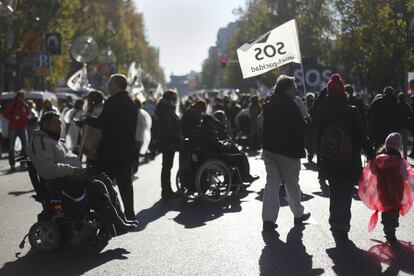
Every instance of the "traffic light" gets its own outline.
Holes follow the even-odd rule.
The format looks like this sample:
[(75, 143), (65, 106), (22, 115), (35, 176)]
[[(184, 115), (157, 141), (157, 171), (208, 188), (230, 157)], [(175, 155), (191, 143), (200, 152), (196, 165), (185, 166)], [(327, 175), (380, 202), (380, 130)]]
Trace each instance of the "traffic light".
[(224, 68), (226, 67), (228, 61), (226, 57), (222, 57), (220, 61), (220, 63), (223, 69)]

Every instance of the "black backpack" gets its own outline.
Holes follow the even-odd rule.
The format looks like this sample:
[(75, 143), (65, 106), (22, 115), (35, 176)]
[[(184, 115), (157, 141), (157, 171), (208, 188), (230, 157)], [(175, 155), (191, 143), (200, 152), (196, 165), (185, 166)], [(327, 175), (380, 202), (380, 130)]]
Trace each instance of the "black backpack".
[(352, 157), (352, 143), (351, 138), (344, 130), (341, 125), (330, 123), (324, 131), (322, 137), (320, 148), (320, 157), (325, 160), (334, 161), (350, 162)]

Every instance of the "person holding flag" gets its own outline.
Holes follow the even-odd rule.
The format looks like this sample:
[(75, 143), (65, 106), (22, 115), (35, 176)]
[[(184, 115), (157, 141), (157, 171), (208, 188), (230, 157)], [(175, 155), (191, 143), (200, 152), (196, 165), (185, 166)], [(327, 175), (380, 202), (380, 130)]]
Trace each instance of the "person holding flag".
[(264, 192), (263, 201), (262, 217), (263, 221), (263, 230), (274, 230), (277, 226), (276, 222), (280, 206), (279, 197), (279, 190), (283, 178), (290, 208), (294, 215), (294, 225), (300, 224), (310, 218), (310, 213), (305, 213), (304, 208), (301, 204), (302, 193), (299, 184), (299, 174), (301, 166), (300, 158), (305, 157), (303, 134), (308, 122), (302, 115), (294, 99), (298, 91), (293, 77), (282, 75), (277, 79), (273, 93), (265, 105), (263, 111), (263, 159), (265, 164), (267, 176), (267, 180)]

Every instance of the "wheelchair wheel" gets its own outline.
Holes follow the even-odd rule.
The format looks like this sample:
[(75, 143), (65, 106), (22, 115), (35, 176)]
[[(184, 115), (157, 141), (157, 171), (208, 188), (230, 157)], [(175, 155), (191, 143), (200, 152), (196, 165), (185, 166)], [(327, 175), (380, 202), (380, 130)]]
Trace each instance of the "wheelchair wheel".
[(84, 249), (86, 251), (92, 253), (98, 253), (102, 251), (107, 245), (111, 237), (110, 233), (105, 229), (103, 228), (99, 228), (96, 233), (92, 234), (85, 235), (82, 239), (81, 241), (81, 245)]
[(200, 197), (204, 200), (208, 202), (218, 202), (226, 198), (230, 191), (231, 185), (231, 175), (229, 170), (226, 164), (219, 160), (212, 159), (208, 161), (201, 165), (196, 174), (196, 189)]
[(47, 221), (39, 221), (32, 226), (29, 231), (29, 241), (32, 247), (35, 251), (42, 252), (51, 252), (57, 248), (60, 244), (61, 236), (57, 227), (54, 223)]

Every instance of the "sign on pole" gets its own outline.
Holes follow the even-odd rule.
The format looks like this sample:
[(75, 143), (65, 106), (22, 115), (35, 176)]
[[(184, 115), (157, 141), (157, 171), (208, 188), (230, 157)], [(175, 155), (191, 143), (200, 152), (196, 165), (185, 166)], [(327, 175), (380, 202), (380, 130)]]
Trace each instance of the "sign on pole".
[(80, 90), (82, 87), (86, 87), (88, 85), (87, 70), (87, 66), (85, 63), (82, 68), (76, 72), (69, 78), (67, 82), (67, 86), (73, 90), (76, 91)]
[(45, 36), (45, 47), (46, 51), (50, 52), (51, 55), (60, 55), (61, 53), (61, 37), (60, 33), (47, 33)]
[(293, 62), (301, 64), (301, 56), (296, 21), (293, 19), (266, 33), (261, 35), (257, 38), (242, 45), (237, 51), (238, 59), (242, 70), (243, 78), (247, 78), (263, 74), (283, 65)]
[(40, 52), (42, 49), (42, 42), (43, 44), (42, 38), (42, 34), (39, 32), (34, 32), (32, 33), (27, 33), (23, 36), (22, 43), (22, 51), (27, 54), (35, 54), (36, 52)]
[(331, 67), (326, 67), (318, 65), (308, 65), (304, 64), (304, 68), (302, 73), (302, 69), (297, 66), (291, 72), (295, 79), (296, 83), (299, 87), (306, 86), (308, 90), (314, 91), (318, 91), (325, 86), (328, 81), (335, 70)]
[(38, 52), (33, 54), (33, 67), (38, 73), (46, 75), (48, 73), (51, 66), (51, 57), (49, 52)]

